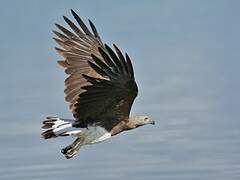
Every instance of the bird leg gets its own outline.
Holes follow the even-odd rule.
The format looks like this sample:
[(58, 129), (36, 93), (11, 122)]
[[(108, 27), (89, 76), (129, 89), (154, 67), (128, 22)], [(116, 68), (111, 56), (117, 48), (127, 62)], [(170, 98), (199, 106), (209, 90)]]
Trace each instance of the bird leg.
[(83, 138), (80, 137), (78, 138), (71, 144), (62, 149), (61, 151), (65, 156), (68, 160), (69, 159), (73, 157), (77, 154), (78, 150), (80, 149), (83, 144), (82, 145), (83, 141)]

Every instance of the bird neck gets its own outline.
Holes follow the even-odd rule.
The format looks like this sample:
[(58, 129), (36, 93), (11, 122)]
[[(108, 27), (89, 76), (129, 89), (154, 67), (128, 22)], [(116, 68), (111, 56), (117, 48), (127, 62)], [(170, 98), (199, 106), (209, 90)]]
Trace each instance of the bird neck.
[(134, 119), (130, 118), (128, 118), (128, 119), (121, 121), (115, 126), (114, 127), (111, 131), (111, 135), (113, 136), (120, 133), (124, 131), (130, 130), (136, 128), (136, 127), (134, 123)]

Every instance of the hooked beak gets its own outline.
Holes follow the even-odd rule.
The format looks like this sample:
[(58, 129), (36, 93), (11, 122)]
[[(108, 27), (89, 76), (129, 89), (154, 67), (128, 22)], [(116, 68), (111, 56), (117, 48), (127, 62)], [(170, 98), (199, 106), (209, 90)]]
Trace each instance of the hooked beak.
[(155, 121), (152, 120), (150, 123), (150, 124), (155, 125)]

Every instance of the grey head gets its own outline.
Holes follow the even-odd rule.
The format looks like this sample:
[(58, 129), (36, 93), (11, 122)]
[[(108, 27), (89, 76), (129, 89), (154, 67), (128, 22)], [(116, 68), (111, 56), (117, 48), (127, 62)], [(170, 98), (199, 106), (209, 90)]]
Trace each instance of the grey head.
[(135, 126), (135, 128), (145, 125), (149, 124), (154, 125), (155, 125), (155, 121), (151, 120), (148, 116), (133, 116), (135, 117), (131, 117), (130, 120)]

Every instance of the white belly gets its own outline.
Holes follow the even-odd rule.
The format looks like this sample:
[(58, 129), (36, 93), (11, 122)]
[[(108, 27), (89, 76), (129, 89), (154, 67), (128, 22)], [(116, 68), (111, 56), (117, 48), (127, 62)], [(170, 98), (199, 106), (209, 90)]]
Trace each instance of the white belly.
[(77, 136), (81, 138), (82, 139), (82, 143), (83, 145), (86, 144), (92, 144), (101, 142), (111, 137), (111, 134), (108, 132), (103, 128), (99, 126), (90, 126), (87, 128), (82, 129), (81, 134), (80, 132)]

